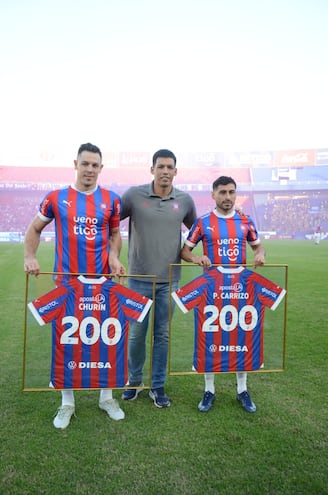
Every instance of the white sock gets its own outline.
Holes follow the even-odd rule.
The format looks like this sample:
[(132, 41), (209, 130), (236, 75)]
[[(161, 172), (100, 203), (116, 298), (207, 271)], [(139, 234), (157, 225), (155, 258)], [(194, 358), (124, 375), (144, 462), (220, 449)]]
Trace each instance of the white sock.
[(239, 394), (247, 390), (247, 373), (243, 372), (238, 372), (240, 373), (236, 373), (237, 385), (237, 393)]
[(112, 390), (110, 389), (101, 389), (100, 392), (99, 402), (104, 402), (113, 398)]
[(71, 406), (75, 407), (75, 403), (74, 394), (73, 390), (63, 390), (61, 391), (62, 395), (62, 406), (68, 405)]
[(206, 374), (204, 375), (205, 381), (205, 391), (208, 391), (214, 394), (215, 392), (215, 386), (214, 381), (215, 375), (212, 373), (208, 374)]

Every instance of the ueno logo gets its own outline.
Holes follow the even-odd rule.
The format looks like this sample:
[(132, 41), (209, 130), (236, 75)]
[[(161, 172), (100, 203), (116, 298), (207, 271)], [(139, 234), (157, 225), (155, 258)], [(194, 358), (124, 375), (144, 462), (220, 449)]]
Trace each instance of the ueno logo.
[(220, 258), (224, 257), (228, 257), (231, 263), (236, 261), (238, 257), (240, 252), (239, 245), (239, 239), (237, 238), (230, 238), (228, 239), (222, 239), (217, 241), (217, 245), (219, 246), (217, 249), (218, 255)]
[(84, 236), (87, 240), (94, 240), (97, 234), (97, 227), (98, 219), (94, 217), (75, 216), (74, 215), (73, 220), (75, 224), (73, 227), (73, 231), (75, 235), (80, 235)]

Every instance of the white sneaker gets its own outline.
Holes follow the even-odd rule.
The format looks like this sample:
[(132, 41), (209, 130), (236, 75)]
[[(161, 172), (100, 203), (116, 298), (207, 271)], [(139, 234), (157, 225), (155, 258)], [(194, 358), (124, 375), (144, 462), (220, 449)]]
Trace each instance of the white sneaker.
[(70, 422), (71, 417), (75, 412), (75, 407), (69, 405), (59, 406), (58, 411), (56, 416), (54, 419), (53, 423), (55, 428), (65, 429), (69, 424)]
[(99, 406), (102, 410), (106, 411), (109, 416), (114, 420), (120, 420), (125, 418), (125, 414), (123, 410), (119, 407), (119, 402), (115, 399), (108, 399), (108, 400), (101, 402), (99, 402)]

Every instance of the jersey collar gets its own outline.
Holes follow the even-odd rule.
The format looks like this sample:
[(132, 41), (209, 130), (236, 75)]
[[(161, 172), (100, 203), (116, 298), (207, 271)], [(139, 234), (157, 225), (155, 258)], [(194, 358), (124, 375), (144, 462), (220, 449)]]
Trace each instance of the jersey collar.
[(225, 218), (223, 219), (231, 218), (235, 215), (236, 211), (234, 210), (230, 213), (226, 215), (221, 214), (215, 207), (213, 210), (213, 213), (219, 218)]
[(79, 281), (84, 284), (102, 284), (108, 279), (104, 276), (97, 278), (88, 278), (82, 275), (81, 274), (78, 278)]
[(71, 184), (71, 188), (82, 194), (89, 195), (93, 194), (98, 188), (99, 187), (98, 183), (96, 186), (93, 190), (87, 191), (81, 191), (74, 185), (76, 184)]
[(243, 266), (239, 266), (235, 268), (226, 268), (218, 265), (217, 270), (220, 272), (224, 274), (226, 273), (227, 274), (241, 273), (245, 269)]

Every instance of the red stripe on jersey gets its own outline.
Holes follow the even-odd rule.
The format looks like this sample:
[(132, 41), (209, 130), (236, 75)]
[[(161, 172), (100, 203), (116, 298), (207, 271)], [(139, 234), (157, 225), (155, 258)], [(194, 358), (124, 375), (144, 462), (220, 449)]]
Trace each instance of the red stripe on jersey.
[[(75, 336), (77, 336), (79, 341), (80, 341), (81, 324), (84, 320), (85, 316), (85, 311), (80, 308), (79, 302), (80, 298), (84, 296), (83, 288), (75, 284), (76, 290), (75, 288), (74, 301), (74, 316), (78, 322), (78, 327), (76, 331)], [(80, 342), (78, 345), (74, 345), (70, 346), (72, 348), (73, 356), (73, 360), (77, 363), (88, 360), (83, 357), (83, 347)], [(80, 368), (73, 373), (73, 379), (72, 388), (82, 388), (86, 386), (83, 382), (83, 370)], [(92, 352), (93, 345), (89, 346), (88, 351)], [(92, 328), (92, 333), (94, 330)]]
[[(248, 351), (245, 355), (244, 368), (245, 371), (249, 371), (254, 370), (253, 361), (254, 352), (257, 350), (255, 340), (256, 336), (254, 331), (250, 331), (242, 330), (244, 334), (244, 345), (247, 347)], [(253, 305), (254, 299), (254, 286), (249, 278), (246, 282), (246, 292), (250, 295), (250, 299), (247, 301), (247, 305)], [(252, 324), (253, 316), (251, 310), (247, 310), (249, 311), (245, 311), (244, 317), (246, 326)], [(241, 304), (241, 308), (245, 308), (246, 304)], [(258, 315), (261, 322), (262, 315)], [(262, 332), (263, 325), (261, 325), (261, 334)]]
[[(229, 345), (232, 346), (237, 346), (238, 344), (238, 331), (239, 333), (238, 325), (238, 321), (237, 319), (235, 327), (229, 333)], [(233, 371), (237, 369), (237, 359), (238, 355), (237, 352), (230, 352), (229, 357), (229, 371)], [(230, 299), (229, 302), (229, 306), (231, 306), (236, 309), (236, 314), (238, 314), (239, 304), (239, 300), (237, 299)], [(228, 325), (232, 323), (232, 319), (233, 317), (231, 312), (229, 311), (228, 315), (230, 320), (231, 321), (227, 321)], [(231, 291), (232, 293), (235, 291)]]
[(243, 230), (244, 236), (243, 235), (242, 250), (242, 259), (241, 263), (246, 265), (247, 255), (247, 242), (251, 242), (257, 240), (258, 238), (255, 233), (256, 232), (252, 231), (253, 235), (250, 235), (251, 229), (250, 231), (250, 226), (249, 217), (244, 215), (240, 215), (241, 221), (241, 226)]
[[(110, 229), (114, 229), (119, 227), (120, 223), (120, 212), (121, 208), (120, 201), (119, 197), (115, 197), (113, 201), (113, 209), (111, 213), (110, 221), (109, 225)], [(111, 196), (108, 190), (109, 200), (109, 205), (111, 201)]]
[(108, 252), (106, 248), (105, 248), (108, 244), (108, 240), (110, 236), (110, 217), (112, 213), (110, 207), (111, 209), (111, 195), (109, 191), (105, 189), (100, 188), (102, 198), (102, 202), (100, 206), (101, 208), (103, 207), (105, 212), (104, 215), (104, 224), (102, 230), (102, 243), (104, 247), (101, 254), (101, 261), (103, 269), (103, 273), (109, 273), (110, 271), (108, 261)]
[[(108, 346), (108, 359), (111, 364), (112, 368), (111, 367), (111, 372), (108, 377), (109, 378), (108, 383), (108, 388), (115, 388), (117, 383), (117, 365), (118, 361), (121, 357), (117, 354), (118, 346), (116, 345), (114, 346)], [(111, 293), (110, 307), (111, 309), (111, 318), (114, 318), (114, 321), (121, 322), (122, 319), (120, 317), (118, 300), (115, 294)], [(112, 323), (108, 329), (108, 336), (111, 340), (115, 337), (116, 327)], [(126, 326), (122, 325), (121, 330), (123, 336), (125, 331)]]
[[(200, 235), (202, 240), (203, 246), (203, 251), (205, 255), (211, 257), (210, 252), (212, 252), (211, 249), (210, 243), (208, 242), (209, 240), (204, 230), (204, 223), (200, 218), (199, 222), (199, 226), (198, 230), (197, 227), (194, 232), (195, 236), (195, 240), (194, 242), (191, 238), (190, 240), (196, 244), (197, 243), (196, 238)], [(209, 228), (213, 229), (213, 233), (212, 238), (217, 238), (217, 229), (218, 225), (217, 218), (212, 212), (210, 215), (209, 224), (210, 222)]]

